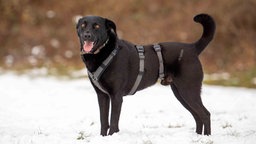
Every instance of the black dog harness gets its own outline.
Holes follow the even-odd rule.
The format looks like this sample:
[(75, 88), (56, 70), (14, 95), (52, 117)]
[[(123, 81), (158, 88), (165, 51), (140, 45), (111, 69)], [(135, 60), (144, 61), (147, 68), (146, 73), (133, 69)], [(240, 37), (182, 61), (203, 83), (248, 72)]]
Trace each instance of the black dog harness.
[(92, 72), (88, 71), (88, 75), (91, 79), (95, 86), (101, 90), (103, 92), (109, 95), (108, 91), (103, 88), (101, 84), (100, 85), (99, 80), (101, 76), (108, 66), (112, 61), (114, 57), (117, 53), (119, 49), (119, 47), (116, 47), (111, 53), (103, 62), (97, 69), (95, 72)]
[(132, 88), (128, 94), (129, 95), (133, 95), (136, 91), (142, 79), (144, 72), (144, 62), (145, 58), (144, 53), (144, 47), (139, 45), (136, 45), (137, 50), (139, 55), (139, 72), (135, 82)]
[[(136, 91), (140, 83), (144, 73), (144, 58), (145, 60), (144, 51), (144, 47), (139, 45), (136, 45), (136, 46), (139, 56), (140, 63), (139, 64), (139, 73), (136, 79), (135, 83), (130, 91), (128, 95), (131, 95), (135, 94)], [(161, 50), (161, 48), (159, 44), (154, 44), (153, 49), (154, 47), (154, 49), (157, 54), (159, 62), (159, 78), (162, 79), (163, 79), (164, 75), (164, 71), (163, 60)]]
[(159, 79), (161, 79), (161, 81), (164, 77), (164, 70), (163, 59), (160, 45), (158, 44), (154, 44), (154, 46), (153, 46), (155, 51), (156, 51), (158, 57), (159, 63)]
[[(116, 47), (107, 58), (108, 59), (105, 59), (98, 69), (94, 72), (92, 72), (88, 71), (88, 75), (91, 79), (95, 86), (98, 88), (103, 92), (108, 95), (110, 95), (106, 89), (100, 84), (99, 80), (101, 76), (108, 66), (112, 61), (114, 57), (117, 53), (119, 49), (120, 48)], [(145, 58), (144, 53), (144, 47), (140, 45), (136, 45), (135, 47), (136, 47), (138, 52), (139, 58), (139, 72), (135, 82), (132, 88), (128, 94), (129, 95), (134, 95), (142, 79), (144, 72), (144, 62)], [(159, 62), (159, 78), (162, 79), (164, 78), (164, 70), (162, 54), (161, 52), (161, 48), (159, 44), (154, 44), (153, 48), (157, 54)]]

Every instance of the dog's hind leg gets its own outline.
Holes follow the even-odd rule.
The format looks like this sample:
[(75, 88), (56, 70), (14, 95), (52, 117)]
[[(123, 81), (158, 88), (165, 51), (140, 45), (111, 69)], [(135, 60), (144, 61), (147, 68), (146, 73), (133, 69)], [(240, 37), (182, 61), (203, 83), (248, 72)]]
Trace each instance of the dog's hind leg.
[(101, 128), (101, 134), (102, 136), (106, 136), (109, 128), (108, 115), (109, 117), (109, 108), (110, 100), (109, 96), (101, 92), (99, 92), (98, 95), (98, 100), (100, 112), (100, 116)]
[(175, 96), (186, 109), (191, 113), (195, 120), (196, 124), (196, 131), (198, 134), (202, 134), (203, 123), (200, 118), (194, 110), (185, 102), (179, 93), (177, 88), (174, 83), (171, 83), (170, 85), (172, 89)]
[(204, 130), (204, 135), (210, 135), (211, 133), (210, 118), (210, 114), (208, 110), (204, 107), (200, 96), (201, 90), (201, 83), (197, 82), (194, 83), (188, 84), (183, 84), (177, 85), (176, 90), (178, 94), (178, 96), (181, 102), (191, 113), (194, 117), (197, 124), (196, 132), (199, 134), (202, 134), (202, 128), (203, 130), (202, 124), (203, 122)]

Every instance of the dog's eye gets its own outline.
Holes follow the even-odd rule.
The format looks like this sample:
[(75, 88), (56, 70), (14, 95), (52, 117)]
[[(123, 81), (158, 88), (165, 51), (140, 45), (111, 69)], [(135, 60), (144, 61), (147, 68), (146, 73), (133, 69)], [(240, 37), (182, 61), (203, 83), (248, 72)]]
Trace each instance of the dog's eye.
[(94, 29), (99, 29), (100, 27), (100, 25), (96, 24), (94, 25)]
[(82, 26), (80, 27), (85, 28), (86, 27), (86, 23), (84, 23), (80, 25)]

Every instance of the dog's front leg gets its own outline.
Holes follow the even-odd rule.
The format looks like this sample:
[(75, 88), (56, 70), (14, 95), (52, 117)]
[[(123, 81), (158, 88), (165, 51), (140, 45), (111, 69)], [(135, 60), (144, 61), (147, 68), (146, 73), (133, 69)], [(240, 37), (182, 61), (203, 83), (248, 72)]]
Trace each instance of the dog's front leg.
[(122, 96), (118, 96), (120, 95), (116, 96), (115, 96), (111, 98), (111, 115), (110, 126), (109, 135), (113, 135), (112, 134), (119, 131), (119, 125), (118, 127), (119, 121), (119, 120), (121, 109), (122, 104), (123, 100)]
[(98, 96), (98, 100), (100, 112), (100, 116), (101, 128), (101, 134), (102, 136), (106, 136), (107, 134), (107, 132), (109, 128), (109, 123), (108, 119), (109, 113), (109, 108), (110, 100), (109, 96), (103, 93), (99, 93), (97, 94)]

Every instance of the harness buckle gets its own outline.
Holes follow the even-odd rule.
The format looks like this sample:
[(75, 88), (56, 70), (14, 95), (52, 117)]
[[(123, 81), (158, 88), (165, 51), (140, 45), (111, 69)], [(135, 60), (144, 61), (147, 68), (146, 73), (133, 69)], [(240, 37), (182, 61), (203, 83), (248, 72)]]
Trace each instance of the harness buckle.
[(136, 45), (136, 47), (139, 53), (144, 53), (144, 49), (143, 46), (139, 45)]
[(156, 52), (161, 51), (161, 48), (159, 44), (154, 44), (153, 47), (154, 48)]
[(98, 77), (97, 77), (92, 73), (88, 71), (88, 74), (91, 79), (95, 81), (98, 81)]
[(139, 53), (139, 59), (143, 59), (144, 61), (145, 57), (143, 53)]
[(98, 78), (96, 76), (92, 75), (91, 77), (94, 81), (98, 81)]
[(137, 50), (139, 55), (139, 58), (144, 60), (145, 59), (144, 52), (144, 47), (140, 45), (136, 45)]

